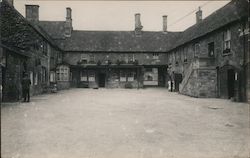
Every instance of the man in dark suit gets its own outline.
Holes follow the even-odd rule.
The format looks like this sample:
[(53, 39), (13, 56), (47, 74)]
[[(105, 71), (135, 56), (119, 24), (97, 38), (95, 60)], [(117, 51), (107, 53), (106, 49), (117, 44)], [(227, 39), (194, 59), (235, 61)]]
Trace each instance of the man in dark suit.
[(22, 85), (23, 93), (24, 100), (22, 101), (27, 102), (25, 101), (29, 102), (30, 100), (30, 88), (31, 82), (30, 77), (29, 79), (27, 72), (26, 74), (25, 72), (24, 77), (22, 81)]

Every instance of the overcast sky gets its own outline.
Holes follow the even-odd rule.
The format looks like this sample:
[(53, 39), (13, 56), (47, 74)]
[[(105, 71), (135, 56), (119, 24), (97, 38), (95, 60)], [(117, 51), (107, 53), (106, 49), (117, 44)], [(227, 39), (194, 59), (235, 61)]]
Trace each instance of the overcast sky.
[(168, 31), (181, 31), (187, 28), (195, 23), (195, 12), (200, 5), (203, 12), (203, 18), (209, 15), (213, 12), (222, 7), (230, 1), (224, 1), (79, 1), (72, 1), (58, 0), (54, 1), (48, 0), (41, 1), (35, 0), (14, 0), (14, 6), (21, 14), (25, 16), (25, 4), (37, 4), (41, 7), (39, 8), (40, 14), (40, 20), (55, 21), (64, 21), (66, 14), (66, 7), (72, 7), (73, 25), (74, 30), (134, 30), (134, 13), (141, 13), (141, 21), (143, 26), (143, 30), (150, 31), (162, 31), (162, 15), (168, 15)]

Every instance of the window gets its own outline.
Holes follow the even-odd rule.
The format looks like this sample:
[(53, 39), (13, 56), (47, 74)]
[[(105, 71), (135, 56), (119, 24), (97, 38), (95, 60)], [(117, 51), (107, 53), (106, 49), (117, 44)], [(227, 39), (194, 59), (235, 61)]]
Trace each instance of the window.
[(149, 81), (153, 81), (153, 77), (151, 75), (147, 75), (146, 80)]
[(210, 57), (214, 57), (214, 42), (212, 42), (208, 44), (208, 56)]
[(231, 46), (231, 33), (229, 29), (225, 30), (227, 31), (224, 31), (223, 35), (224, 41), (224, 49), (223, 54), (226, 54), (230, 52)]
[(34, 80), (34, 85), (38, 85), (38, 74), (36, 72), (35, 74), (34, 77), (35, 75)]
[(57, 69), (57, 80), (60, 81), (69, 81), (69, 68), (66, 66), (59, 66)]
[(153, 53), (153, 59), (159, 59), (159, 53)]
[(47, 56), (48, 54), (48, 47), (46, 41), (42, 41), (41, 44), (42, 53)]
[(184, 48), (183, 51), (183, 56), (184, 58), (183, 59), (184, 63), (187, 63), (187, 48)]
[(132, 64), (133, 63), (135, 59), (134, 54), (128, 54), (128, 63)]
[(89, 71), (88, 76), (88, 81), (93, 82), (95, 81), (95, 72), (93, 71)]
[(46, 68), (44, 67), (42, 67), (41, 72), (41, 81), (42, 83), (46, 83), (47, 79)]
[(87, 81), (87, 71), (86, 70), (82, 70), (81, 73), (81, 81)]
[(54, 71), (50, 71), (50, 82), (55, 82), (56, 80), (56, 75)]
[(34, 80), (33, 77), (33, 73), (34, 72), (30, 71), (30, 78), (31, 84), (32, 86), (34, 81), (32, 80)]
[(128, 76), (127, 74), (128, 78), (128, 81), (134, 81), (134, 72), (128, 72)]
[(95, 62), (95, 58), (94, 54), (90, 54), (89, 57), (89, 63), (94, 63)]
[(87, 60), (88, 62), (87, 58), (87, 54), (81, 54), (81, 55), (80, 59), (81, 57), (80, 62), (83, 64), (87, 64)]
[(120, 81), (122, 82), (126, 82), (126, 72), (125, 71), (121, 71), (120, 74)]
[(200, 43), (196, 43), (194, 46), (194, 56), (197, 57), (198, 57), (198, 56), (200, 52)]

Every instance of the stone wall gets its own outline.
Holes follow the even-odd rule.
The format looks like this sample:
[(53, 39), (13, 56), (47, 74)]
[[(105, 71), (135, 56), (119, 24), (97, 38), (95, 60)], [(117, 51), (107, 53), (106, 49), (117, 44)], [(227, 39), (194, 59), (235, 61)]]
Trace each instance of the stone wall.
[[(167, 55), (168, 72), (171, 74), (172, 72), (179, 73), (186, 77), (190, 77), (187, 84), (185, 89), (183, 93), (191, 96), (202, 97), (221, 97), (225, 98), (220, 91), (227, 91), (227, 84), (224, 89), (216, 87), (218, 86), (216, 85), (223, 86), (223, 83), (217, 81), (217, 78), (222, 75), (217, 73), (216, 68), (221, 69), (226, 65), (232, 66), (239, 72), (243, 71), (244, 48), (244, 44), (240, 36), (239, 28), (241, 27), (241, 23), (237, 22), (231, 24), (217, 30), (205, 36), (178, 47), (174, 50), (170, 51)], [(231, 48), (228, 54), (223, 53), (224, 48), (223, 41), (223, 32), (227, 29), (229, 29), (231, 33)], [(236, 95), (240, 96), (244, 101), (244, 92), (247, 85), (244, 80), (240, 80), (241, 84), (238, 90)], [(185, 76), (185, 72), (188, 70), (188, 66), (191, 63), (197, 63), (197, 70), (193, 70), (192, 75), (189, 76)], [(214, 41), (214, 56), (209, 56), (208, 48), (208, 44)], [(199, 52), (195, 54), (195, 46), (198, 42), (200, 46)], [(245, 73), (241, 78), (247, 78)], [(198, 62), (195, 62), (197, 58)], [(196, 81), (195, 79), (196, 75), (197, 77)], [(199, 91), (196, 91), (198, 87)], [(220, 71), (217, 72), (220, 73)]]
[[(6, 53), (11, 56), (6, 62), (6, 79), (4, 93), (9, 95), (5, 96), (7, 101), (12, 101), (20, 99), (22, 95), (21, 84), (20, 80), (21, 80), (25, 71), (30, 76), (31, 82), (31, 95), (34, 95), (42, 93), (47, 92), (50, 84), (50, 70), (55, 69), (57, 60), (57, 55), (60, 51), (51, 42), (47, 37), (47, 35), (43, 33), (38, 30), (39, 26), (36, 25), (36, 23), (31, 23), (26, 20), (20, 13), (16, 11), (14, 7), (10, 5), (4, 0), (3, 0), (1, 4), (1, 41), (5, 48)], [(15, 81), (16, 90), (10, 93), (7, 87), (13, 87), (13, 83), (7, 81), (10, 80)], [(12, 93), (19, 93), (17, 94), (10, 94)], [(13, 98), (15, 95), (15, 99)]]

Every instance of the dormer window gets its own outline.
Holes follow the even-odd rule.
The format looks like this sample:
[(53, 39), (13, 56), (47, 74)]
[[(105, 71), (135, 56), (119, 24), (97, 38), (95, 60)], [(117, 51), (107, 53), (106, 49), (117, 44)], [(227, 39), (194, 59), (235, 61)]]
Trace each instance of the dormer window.
[(95, 58), (94, 54), (90, 54), (89, 57), (89, 63), (94, 63), (95, 62)]
[(153, 59), (159, 59), (159, 53), (153, 53)]

